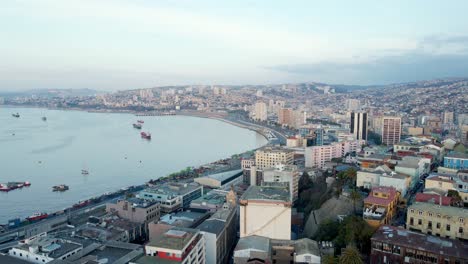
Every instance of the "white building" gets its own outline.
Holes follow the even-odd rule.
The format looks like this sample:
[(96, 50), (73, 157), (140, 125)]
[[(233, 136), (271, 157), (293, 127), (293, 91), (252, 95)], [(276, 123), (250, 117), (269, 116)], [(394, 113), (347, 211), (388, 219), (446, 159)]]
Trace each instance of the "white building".
[(64, 260), (82, 251), (83, 247), (82, 245), (73, 242), (60, 239), (53, 238), (48, 236), (47, 233), (42, 233), (24, 240), (24, 242), (20, 242), (19, 245), (14, 247), (8, 251), (8, 254), (13, 257), (17, 258), (33, 263), (48, 263), (55, 260)]
[(296, 165), (285, 165), (281, 164), (274, 167), (265, 169), (264, 168), (263, 175), (263, 181), (272, 183), (273, 182), (277, 182), (288, 183), (289, 187), (291, 201), (295, 202), (298, 198), (298, 184), (300, 176)]
[(335, 142), (330, 145), (317, 146), (307, 147), (305, 150), (305, 163), (306, 167), (314, 167), (323, 168), (326, 162), (330, 161), (334, 158), (339, 158), (343, 157), (348, 153), (354, 152), (358, 152), (361, 150), (361, 146), (365, 144), (365, 140), (356, 140), (352, 141)]
[(387, 145), (392, 145), (397, 143), (400, 142), (401, 134), (401, 117), (391, 117), (385, 116), (383, 117), (382, 118), (382, 127), (381, 131), (382, 135), (382, 144)]
[(347, 99), (345, 103), (345, 106), (347, 110), (351, 111), (355, 111), (360, 109), (360, 101), (357, 99)]
[(262, 102), (257, 102), (254, 107), (254, 119), (260, 121), (266, 121), (267, 119), (267, 107), (266, 103)]
[(240, 199), (240, 238), (255, 235), (262, 236), (274, 239), (291, 239), (291, 208), (292, 204), (290, 198), (289, 188), (282, 186), (250, 186)]
[(405, 196), (410, 187), (411, 177), (408, 175), (403, 174), (394, 172), (385, 165), (383, 165), (371, 170), (362, 170), (357, 172), (356, 185), (358, 187), (363, 187), (368, 189), (372, 189), (374, 187), (386, 186), (387, 187), (393, 187), (400, 192), (402, 196)]

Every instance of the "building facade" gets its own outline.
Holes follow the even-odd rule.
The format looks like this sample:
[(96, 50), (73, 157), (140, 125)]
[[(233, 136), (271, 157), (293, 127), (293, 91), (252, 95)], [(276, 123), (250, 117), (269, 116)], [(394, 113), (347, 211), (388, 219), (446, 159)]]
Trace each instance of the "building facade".
[(363, 216), (364, 220), (371, 226), (376, 227), (386, 224), (390, 224), (391, 220), (392, 220), (396, 213), (398, 202), (399, 202), (400, 194), (394, 187), (373, 187), (369, 195), (369, 196), (364, 199)]
[(352, 141), (335, 142), (330, 145), (319, 146), (307, 147), (305, 150), (305, 163), (306, 167), (315, 167), (320, 168), (324, 167), (325, 163), (330, 161), (334, 158), (340, 158), (344, 157), (348, 153), (354, 152), (358, 152), (361, 150), (361, 146), (366, 142), (363, 140), (354, 140)]
[(257, 168), (261, 170), (265, 168), (269, 168), (279, 164), (292, 165), (294, 160), (294, 151), (290, 150), (279, 147), (265, 147), (255, 152), (255, 164)]
[(388, 117), (384, 116), (386, 117), (382, 117), (382, 127), (381, 131), (382, 135), (382, 144), (387, 145), (391, 145), (395, 144), (399, 142), (401, 138), (401, 118), (399, 117)]
[(114, 202), (106, 203), (106, 213), (116, 213), (120, 218), (125, 219), (132, 222), (139, 223), (145, 223), (158, 220), (160, 216), (160, 208), (159, 203), (152, 201), (151, 202), (136, 198), (131, 198), (127, 199), (120, 199)]
[(293, 165), (281, 165), (283, 164), (270, 168), (264, 169), (263, 174), (263, 182), (267, 182), (271, 183), (276, 182), (286, 183), (289, 185), (290, 197), (291, 201), (295, 202), (298, 198), (298, 185), (300, 176), (297, 166)]
[(350, 131), (354, 136), (356, 140), (366, 140), (367, 142), (368, 128), (368, 114), (365, 112), (352, 112), (351, 114)]

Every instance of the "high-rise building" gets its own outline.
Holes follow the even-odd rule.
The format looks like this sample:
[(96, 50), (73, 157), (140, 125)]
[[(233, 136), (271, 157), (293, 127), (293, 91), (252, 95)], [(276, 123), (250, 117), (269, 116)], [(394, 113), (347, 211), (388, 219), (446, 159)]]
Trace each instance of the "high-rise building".
[(258, 169), (270, 168), (280, 164), (288, 165), (292, 165), (294, 160), (294, 153), (292, 150), (286, 149), (279, 147), (265, 147), (255, 152), (255, 163)]
[(294, 203), (298, 198), (298, 185), (300, 174), (299, 176), (299, 171), (295, 165), (283, 165), (281, 164), (274, 167), (265, 169), (263, 172), (263, 180), (265, 183), (272, 182), (270, 183), (277, 182), (288, 183), (291, 197), (290, 198)]
[(449, 111), (445, 111), (444, 114), (443, 123), (446, 124), (453, 124), (454, 122), (454, 113)]
[(330, 145), (307, 147), (305, 150), (305, 163), (306, 167), (316, 167), (320, 168), (324, 167), (325, 163), (330, 161), (334, 158), (339, 158), (343, 157), (348, 153), (354, 152), (358, 152), (361, 150), (361, 146), (366, 142), (363, 140), (355, 140), (353, 141), (348, 141), (336, 142)]
[(295, 124), (295, 120), (294, 113), (293, 109), (289, 108), (281, 108), (278, 113), (278, 123), (281, 125), (285, 125), (293, 127)]
[(382, 144), (387, 145), (391, 145), (395, 144), (399, 142), (401, 137), (401, 117), (390, 117), (386, 116), (382, 118)]
[(347, 109), (347, 110), (351, 111), (355, 111), (360, 109), (360, 101), (357, 99), (347, 99), (345, 104)]
[(354, 135), (357, 140), (367, 140), (368, 130), (368, 114), (365, 112), (353, 112), (351, 113), (350, 132)]
[(267, 107), (266, 103), (262, 102), (257, 102), (255, 105), (254, 110), (255, 120), (262, 121), (266, 121), (267, 119)]

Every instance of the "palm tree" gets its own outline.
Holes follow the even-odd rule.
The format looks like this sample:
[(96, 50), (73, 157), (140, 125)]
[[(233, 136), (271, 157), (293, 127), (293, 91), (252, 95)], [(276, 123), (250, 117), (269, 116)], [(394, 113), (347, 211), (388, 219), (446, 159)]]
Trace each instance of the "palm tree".
[(362, 264), (364, 263), (361, 258), (359, 251), (353, 246), (347, 246), (342, 253), (339, 259), (339, 263), (342, 264)]
[(356, 204), (361, 198), (361, 196), (359, 192), (355, 189), (353, 189), (350, 193), (350, 197), (353, 202), (354, 215), (355, 213), (356, 215)]

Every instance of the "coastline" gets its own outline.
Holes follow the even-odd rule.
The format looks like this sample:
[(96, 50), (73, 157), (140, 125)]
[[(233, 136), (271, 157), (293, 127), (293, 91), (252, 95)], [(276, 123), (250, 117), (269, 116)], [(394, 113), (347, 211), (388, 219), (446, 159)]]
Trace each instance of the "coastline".
[[(131, 192), (137, 188), (143, 188), (148, 185), (147, 181), (140, 184), (124, 187), (119, 190), (118, 189), (110, 193), (97, 194), (99, 195), (85, 199), (92, 202), (88, 207), (96, 207), (98, 200), (101, 204), (103, 200), (109, 200), (111, 195), (121, 195), (123, 190)], [(271, 143), (267, 136), (263, 133), (260, 133), (257, 129), (225, 119), (220, 116), (204, 115), (201, 113), (193, 114), (182, 112), (178, 112), (177, 115), (188, 116), (193, 117), (214, 119), (220, 121), (242, 128), (246, 128), (259, 134), (265, 137), (267, 140), (266, 144), (261, 146), (262, 147)], [(246, 153), (250, 153), (259, 148), (254, 148), (241, 153), (234, 153), (228, 158), (221, 158), (211, 162), (206, 163), (196, 167), (192, 167), (191, 171), (195, 171), (218, 164), (222, 161), (233, 160)], [(178, 179), (183, 180), (189, 180), (201, 175), (200, 173), (194, 176), (179, 178), (181, 171), (177, 171), (155, 179), (150, 180), (162, 182), (173, 181)], [(45, 108), (50, 110), (71, 111), (81, 111), (103, 113), (114, 113), (135, 114), (135, 115), (139, 112), (127, 111), (86, 111), (86, 109), (74, 108)], [(77, 213), (75, 209), (76, 204), (69, 204), (71, 205), (63, 210), (49, 212), (51, 216), (55, 216), (63, 214), (63, 212), (68, 210)], [(0, 108), (32, 108), (43, 109), (46, 107), (25, 106), (19, 106), (1, 105)], [(216, 171), (212, 172), (207, 171), (205, 173), (217, 173)], [(221, 169), (233, 169), (227, 167)], [(77, 201), (75, 202), (79, 203), (81, 202)]]

